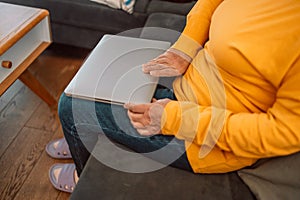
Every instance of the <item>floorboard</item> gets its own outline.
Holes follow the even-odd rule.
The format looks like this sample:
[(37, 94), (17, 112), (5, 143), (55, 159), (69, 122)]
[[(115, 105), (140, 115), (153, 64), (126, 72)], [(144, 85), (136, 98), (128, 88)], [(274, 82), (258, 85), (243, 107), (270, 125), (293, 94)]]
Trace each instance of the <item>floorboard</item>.
[(23, 85), (19, 80), (15, 80), (17, 81), (11, 86), (9, 90), (8, 90), (1, 96), (0, 97), (0, 112), (7, 106), (8, 102), (16, 96), (19, 91), (23, 86)]
[(0, 157), (4, 152), (5, 150), (10, 144), (21, 130), (32, 115), (41, 102), (41, 100), (33, 93), (29, 89), (24, 86), (18, 93), (7, 105), (1, 112), (0, 115)]
[[(56, 109), (51, 109), (38, 97), (32, 92), (21, 82), (17, 80), (0, 98), (0, 200), (10, 199), (37, 200), (43, 199), (54, 200), (58, 199), (62, 200), (69, 199), (70, 194), (58, 191), (50, 184), (48, 176), (48, 170), (54, 163), (67, 162), (72, 162), (72, 160), (58, 160), (51, 158), (46, 154), (45, 149), (46, 144), (53, 139), (59, 138), (63, 136)], [(90, 50), (82, 49), (63, 45), (53, 44), (33, 62), (29, 69), (53, 96), (57, 101), (66, 86), (80, 67)]]
[(29, 127), (47, 131), (55, 132), (59, 125), (58, 117), (57, 115), (57, 111), (55, 110), (51, 110), (48, 105), (44, 102), (42, 102), (37, 108), (33, 115), (30, 118), (25, 125), (27, 127)]
[[(69, 163), (73, 161), (71, 160), (56, 160), (51, 158), (47, 155), (45, 151), (43, 151), (40, 158), (31, 172), (29, 176), (26, 180), (22, 186), (22, 187), (16, 196), (15, 200), (32, 199), (38, 199), (49, 200), (56, 199), (60, 196), (60, 192), (58, 192), (55, 188), (50, 185), (48, 177), (48, 170), (53, 164), (58, 163)], [(62, 128), (58, 128), (54, 135), (53, 135), (51, 139), (54, 139), (59, 138), (63, 136), (61, 129)], [(70, 195), (69, 194), (65, 194), (65, 199), (68, 199)]]
[(51, 138), (51, 134), (48, 132), (32, 128), (28, 128), (24, 127), (21, 132), (17, 137), (12, 144), (10, 148), (15, 151), (6, 151), (4, 155), (0, 159), (1, 168), (0, 175), (0, 200), (10, 199), (14, 199), (17, 194), (28, 177), (35, 165), (38, 161), (41, 155), (44, 150), (45, 145)]

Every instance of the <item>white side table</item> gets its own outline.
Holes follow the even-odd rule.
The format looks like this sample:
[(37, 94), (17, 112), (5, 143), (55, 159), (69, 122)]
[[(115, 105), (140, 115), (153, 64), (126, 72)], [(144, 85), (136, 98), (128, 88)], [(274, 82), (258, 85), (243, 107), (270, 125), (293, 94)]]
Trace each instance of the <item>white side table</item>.
[(16, 79), (19, 79), (41, 98), (50, 106), (56, 105), (56, 101), (40, 83), (27, 69), (30, 65), (51, 43), (51, 36), (49, 22), (49, 12), (46, 10), (22, 6), (4, 3), (0, 3), (0, 77), (0, 96), (4, 93)]

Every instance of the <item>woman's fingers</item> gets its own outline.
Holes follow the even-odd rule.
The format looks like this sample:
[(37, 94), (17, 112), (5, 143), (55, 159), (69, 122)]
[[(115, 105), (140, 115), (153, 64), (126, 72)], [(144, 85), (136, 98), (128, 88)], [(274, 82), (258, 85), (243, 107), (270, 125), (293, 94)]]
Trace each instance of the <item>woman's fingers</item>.
[(142, 67), (143, 72), (145, 73), (149, 73), (154, 70), (160, 70), (164, 69), (169, 68), (169, 67), (167, 63), (161, 64), (163, 63), (151, 63), (147, 64), (144, 64)]
[(140, 123), (144, 125), (146, 125), (150, 124), (150, 118), (144, 115), (144, 112), (143, 114), (137, 113), (135, 113), (128, 111), (128, 115), (129, 117), (132, 122), (136, 122)]
[(171, 68), (165, 68), (163, 69), (150, 71), (150, 75), (156, 77), (169, 77), (178, 76), (182, 74), (176, 69), (172, 68)]
[(141, 104), (135, 105), (137, 104), (131, 104), (129, 103), (124, 105), (124, 108), (128, 109), (127, 113), (130, 120), (132, 124), (135, 128), (140, 128), (145, 127), (145, 126), (150, 124), (150, 117), (148, 112), (150, 105), (151, 104)]
[(149, 136), (154, 134), (152, 133), (150, 133), (150, 131), (146, 129), (137, 129), (137, 132), (140, 134), (144, 136)]
[(171, 100), (167, 99), (163, 99), (159, 100), (154, 99), (153, 98), (152, 103), (146, 104), (139, 104), (137, 105), (128, 103), (124, 105), (124, 108), (128, 109), (127, 113), (131, 123), (136, 130), (142, 135), (150, 135), (159, 134), (161, 129), (161, 117), (164, 110), (165, 105)]
[(180, 54), (184, 54), (183, 53), (179, 54), (175, 53), (177, 51), (169, 50), (160, 56), (150, 61), (142, 66), (143, 72), (157, 77), (165, 77), (178, 76), (184, 73), (187, 69), (190, 63), (189, 61), (192, 59), (187, 59)]
[(144, 125), (138, 122), (133, 122), (131, 121), (132, 126), (136, 129), (143, 129), (146, 127)]
[(160, 132), (160, 128), (153, 126), (148, 126), (144, 128), (137, 129), (138, 133), (144, 136), (151, 136), (157, 134), (161, 133)]
[(125, 105), (124, 103), (124, 108), (129, 110), (130, 111), (136, 113), (144, 113), (150, 106), (150, 104), (138, 104), (126, 103)]
[(181, 74), (178, 69), (169, 66), (165, 64), (146, 64), (148, 65), (143, 65), (143, 69), (144, 73), (148, 73), (153, 76), (158, 77), (162, 77), (162, 76), (166, 77), (177, 76)]

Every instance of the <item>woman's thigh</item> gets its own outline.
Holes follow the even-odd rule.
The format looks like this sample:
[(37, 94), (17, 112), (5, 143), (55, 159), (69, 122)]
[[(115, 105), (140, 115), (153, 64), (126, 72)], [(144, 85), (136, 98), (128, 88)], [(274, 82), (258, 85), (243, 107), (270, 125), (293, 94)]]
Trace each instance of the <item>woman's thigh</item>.
[[(121, 106), (83, 100), (72, 98), (72, 110), (74, 121), (74, 126), (76, 127), (76, 131), (83, 143), (90, 152), (94, 148), (88, 145), (95, 143), (96, 134), (104, 134), (108, 139), (123, 145), (137, 152), (142, 153), (146, 156), (165, 164), (170, 164), (180, 168), (191, 170), (186, 157), (185, 150), (184, 141), (179, 140), (172, 136), (157, 135), (149, 137), (142, 136), (133, 128), (127, 115), (127, 111)], [(158, 99), (165, 98), (169, 98), (174, 99), (174, 95), (173, 92), (167, 89), (158, 89), (153, 97)], [(70, 97), (63, 97), (64, 100)], [(93, 131), (89, 130), (92, 126)]]

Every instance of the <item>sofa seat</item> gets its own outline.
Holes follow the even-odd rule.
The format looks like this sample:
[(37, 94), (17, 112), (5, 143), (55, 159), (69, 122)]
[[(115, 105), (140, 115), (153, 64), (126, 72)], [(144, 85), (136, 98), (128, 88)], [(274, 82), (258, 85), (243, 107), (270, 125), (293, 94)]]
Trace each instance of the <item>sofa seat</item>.
[(86, 165), (78, 183), (73, 192), (70, 199), (75, 200), (89, 199), (114, 200), (118, 199), (127, 200), (167, 200), (171, 199), (178, 200), (197, 200), (202, 199), (211, 200), (215, 199), (230, 200), (254, 200), (255, 198), (247, 186), (246, 186), (235, 172), (223, 174), (196, 174), (171, 167), (166, 167), (156, 171), (140, 174), (123, 172), (113, 169), (103, 164), (92, 156), (91, 156)]

